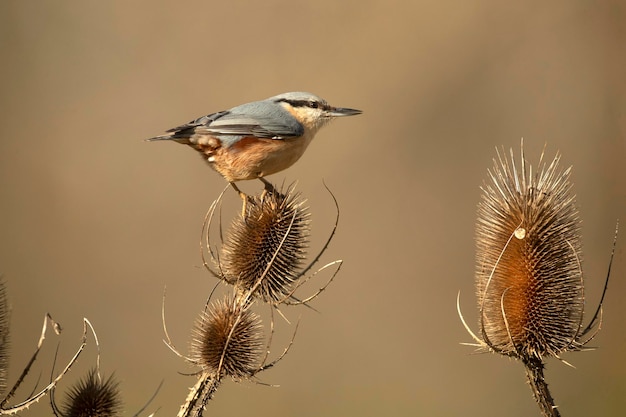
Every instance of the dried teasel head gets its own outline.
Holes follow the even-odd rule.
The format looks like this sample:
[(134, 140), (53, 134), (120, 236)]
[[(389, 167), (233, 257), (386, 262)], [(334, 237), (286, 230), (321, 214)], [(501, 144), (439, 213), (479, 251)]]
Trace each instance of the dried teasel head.
[(302, 269), (306, 254), (310, 232), (310, 215), (299, 193), (294, 192), (293, 187), (289, 187), (284, 193), (273, 190), (261, 196), (250, 196), (247, 205), (248, 210), (245, 216), (235, 218), (224, 243), (220, 267), (223, 278), (231, 284), (235, 285), (243, 292), (248, 292), (268, 303), (279, 303), (291, 296), (303, 274)]
[(583, 343), (580, 339), (589, 328), (582, 330), (584, 295), (581, 261), (580, 221), (570, 180), (570, 168), (563, 170), (560, 166), (560, 154), (547, 164), (541, 155), (537, 172), (525, 161), (522, 143), (521, 164), (517, 165), (512, 151), (509, 160), (499, 152), (493, 168), (489, 173), (489, 181), (483, 185), (476, 229), (476, 288), (480, 313), (479, 322), (482, 338), (475, 337), (480, 345), (496, 352), (528, 361), (548, 356), (558, 356), (560, 352), (582, 348)]
[(96, 369), (91, 369), (86, 377), (73, 386), (67, 396), (62, 415), (66, 417), (111, 417), (121, 415), (122, 407), (121, 397), (117, 381), (114, 380), (112, 376), (105, 380), (100, 377)]
[(263, 328), (259, 316), (250, 310), (250, 303), (237, 296), (227, 296), (223, 299), (214, 302), (201, 315), (193, 328), (190, 360), (200, 366), (203, 373), (212, 375), (217, 379), (227, 376), (237, 379), (248, 378), (254, 375), (258, 370), (260, 365), (264, 339)]

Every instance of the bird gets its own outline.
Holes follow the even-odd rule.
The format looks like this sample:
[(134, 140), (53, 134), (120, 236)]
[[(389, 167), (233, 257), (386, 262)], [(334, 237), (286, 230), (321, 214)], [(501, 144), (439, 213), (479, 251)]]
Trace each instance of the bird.
[(313, 94), (305, 92), (288, 92), (262, 100), (242, 104), (228, 110), (220, 111), (200, 117), (180, 126), (167, 130), (166, 134), (146, 139), (148, 141), (170, 140), (187, 145), (198, 151), (211, 167), (221, 175), (235, 190), (244, 201), (243, 213), (245, 213), (246, 194), (239, 189), (235, 183), (239, 181), (258, 179), (264, 183), (264, 192), (273, 191), (273, 186), (264, 177), (289, 168), (301, 157), (318, 131), (329, 122), (336, 118), (362, 114), (361, 110), (331, 106), (323, 99)]

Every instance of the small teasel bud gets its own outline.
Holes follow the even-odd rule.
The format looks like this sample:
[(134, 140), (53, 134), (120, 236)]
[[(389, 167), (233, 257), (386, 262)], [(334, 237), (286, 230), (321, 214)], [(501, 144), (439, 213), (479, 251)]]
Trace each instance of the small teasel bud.
[(262, 324), (259, 316), (249, 309), (250, 303), (237, 296), (227, 296), (223, 299), (214, 302), (201, 315), (194, 326), (190, 351), (191, 355), (190, 359), (201, 367), (204, 374), (209, 374), (218, 380), (225, 376), (229, 376), (236, 379), (249, 377), (253, 375), (260, 365), (264, 337)]
[(309, 213), (298, 193), (294, 192), (293, 187), (289, 187), (284, 193), (273, 190), (261, 196), (249, 196), (248, 209), (245, 217), (238, 217), (234, 219), (223, 247), (221, 266), (223, 278), (244, 292), (249, 292), (267, 302), (280, 303), (291, 295), (302, 275), (302, 265), (306, 256), (310, 226)]
[(85, 378), (79, 381), (76, 385), (72, 387), (66, 399), (63, 414), (64, 417), (111, 417), (121, 415), (121, 397), (118, 386), (118, 382), (114, 380), (112, 376), (105, 380), (100, 377), (95, 369), (91, 369)]
[(7, 387), (7, 382), (9, 359), (9, 338), (10, 334), (9, 323), (9, 313), (8, 298), (7, 298), (5, 281), (0, 276), (0, 395), (4, 393)]
[(546, 355), (558, 356), (560, 352), (574, 348), (580, 331), (583, 309), (583, 297), (581, 257), (580, 221), (569, 179), (571, 169), (562, 170), (558, 153), (549, 166), (540, 159), (539, 171), (534, 173), (532, 167), (527, 166), (522, 148), (521, 167), (516, 166), (512, 151), (510, 162), (499, 153), (490, 174), (490, 181), (483, 186), (481, 200), (478, 207), (478, 220), (476, 230), (477, 253), (476, 284), (480, 314), (480, 325), (485, 343), (496, 352), (516, 357), (532, 357), (541, 358)]

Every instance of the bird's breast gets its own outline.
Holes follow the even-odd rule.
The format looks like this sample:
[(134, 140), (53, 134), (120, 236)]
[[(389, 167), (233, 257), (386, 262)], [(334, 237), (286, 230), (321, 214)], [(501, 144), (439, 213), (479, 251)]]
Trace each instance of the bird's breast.
[(232, 181), (255, 179), (276, 173), (288, 168), (296, 162), (303, 154), (311, 141), (312, 137), (308, 136), (296, 137), (298, 138), (271, 139), (252, 137), (244, 137), (227, 146), (223, 146), (215, 150), (212, 163), (215, 169), (223, 175), (227, 180)]

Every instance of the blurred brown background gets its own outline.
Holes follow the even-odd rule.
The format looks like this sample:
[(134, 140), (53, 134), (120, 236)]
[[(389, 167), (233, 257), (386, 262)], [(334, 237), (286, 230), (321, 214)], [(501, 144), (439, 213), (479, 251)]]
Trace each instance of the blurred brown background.
[[(364, 109), (363, 116), (341, 120), (323, 130), (297, 165), (270, 178), (274, 183), (297, 181), (313, 212), (313, 248), (318, 248), (333, 224), (333, 207), (321, 179), (333, 190), (342, 208), (339, 229), (325, 259), (344, 258), (344, 267), (332, 286), (313, 304), (322, 314), (303, 309), (285, 309), (288, 318), (301, 323), (294, 347), (281, 364), (260, 376), (262, 382), (280, 387), (225, 382), (206, 414), (232, 417), (254, 412), (254, 416), (539, 416), (520, 364), (491, 355), (471, 355), (473, 349), (458, 343), (471, 341), (456, 315), (455, 298), (460, 289), (463, 312), (472, 326), (478, 321), (473, 290), (475, 212), (480, 187), (499, 145), (517, 150), (523, 136), (529, 161), (536, 163), (545, 143), (550, 158), (560, 150), (565, 166), (574, 165), (573, 178), (581, 212), (589, 312), (598, 300), (607, 268), (616, 218), (626, 221), (625, 4), (620, 1), (497, 2), (268, 1), (260, 2), (3, 0), (0, 4), (1, 81), (0, 198), (0, 266), (13, 304), (11, 382), (16, 378), (36, 343), (44, 313), (49, 312), (66, 327), (60, 338), (49, 336), (45, 351), (21, 393), (25, 397), (40, 371), (47, 381), (55, 344), (61, 339), (59, 363), (67, 359), (80, 341), (82, 316), (90, 318), (100, 337), (103, 371), (120, 379), (128, 416), (139, 410), (163, 378), (166, 384), (150, 407), (164, 417), (175, 414), (195, 379), (176, 373), (193, 371), (163, 345), (160, 312), (163, 288), (168, 285), (167, 315), (170, 332), (178, 348), (186, 353), (189, 329), (215, 282), (200, 266), (198, 243), (204, 212), (226, 184), (188, 148), (169, 143), (147, 143), (142, 140), (201, 115), (294, 89), (316, 93), (336, 105)], [(621, 233), (601, 332), (592, 344), (599, 350), (563, 355), (576, 369), (554, 360), (548, 362), (547, 379), (564, 416), (619, 416), (626, 407), (626, 303), (626, 234)], [(95, 350), (92, 343), (76, 367), (60, 384), (58, 397), (95, 362)], [(46, 404), (37, 404), (27, 415), (51, 415)], [(279, 322), (280, 341), (288, 340), (292, 327)], [(231, 191), (226, 197), (236, 212), (240, 203)], [(243, 188), (255, 192), (261, 183), (251, 182)]]

